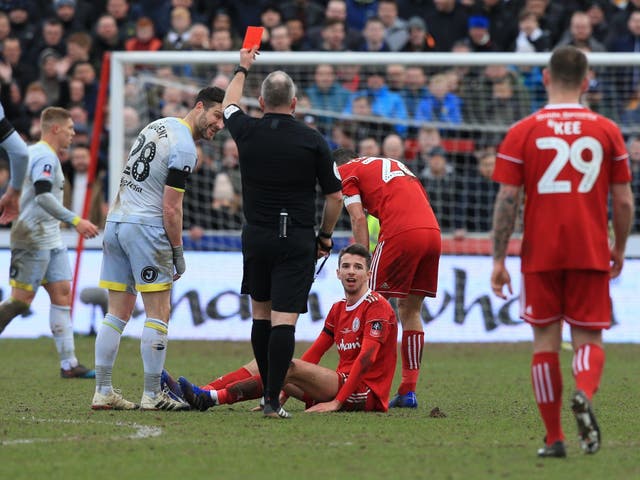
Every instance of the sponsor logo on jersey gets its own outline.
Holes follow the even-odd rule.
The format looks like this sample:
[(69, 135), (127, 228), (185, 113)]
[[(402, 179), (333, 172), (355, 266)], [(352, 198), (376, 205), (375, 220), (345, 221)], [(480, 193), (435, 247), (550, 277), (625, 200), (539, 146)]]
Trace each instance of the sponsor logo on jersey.
[(138, 193), (142, 193), (143, 189), (138, 185), (131, 180), (125, 179), (126, 178), (121, 178), (121, 182), (120, 183), (121, 187), (128, 187), (128, 188), (133, 190)]
[(374, 321), (371, 326), (370, 335), (373, 337), (380, 337), (382, 333), (382, 328), (383, 330), (382, 323), (379, 321)]
[(141, 272), (141, 276), (142, 280), (146, 283), (151, 283), (155, 281), (158, 277), (158, 269), (155, 267), (151, 266), (147, 266), (143, 268)]
[(346, 351), (360, 349), (361, 345), (359, 341), (351, 342), (345, 342), (343, 338), (339, 341), (341, 342), (336, 344), (337, 350), (340, 351)]
[(388, 284), (385, 282), (381, 284), (378, 288), (378, 289), (387, 290), (390, 288)]

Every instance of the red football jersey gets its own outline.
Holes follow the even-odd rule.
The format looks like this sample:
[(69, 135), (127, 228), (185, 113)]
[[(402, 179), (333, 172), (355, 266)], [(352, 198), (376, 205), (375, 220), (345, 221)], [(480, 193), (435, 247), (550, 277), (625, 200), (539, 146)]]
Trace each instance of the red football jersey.
[(521, 256), (523, 273), (565, 269), (588, 269), (608, 271), (610, 259), (608, 240), (608, 196), (610, 183), (629, 183), (631, 179), (626, 148), (621, 132), (614, 122), (578, 104), (560, 104), (547, 106), (512, 126), (499, 148), (493, 179), (502, 183), (525, 187), (524, 231)]
[(358, 198), (367, 212), (377, 218), (380, 223), (379, 241), (405, 231), (417, 228), (439, 228), (437, 221), (422, 185), (412, 172), (401, 162), (390, 158), (368, 157), (354, 159), (338, 168), (342, 179), (342, 190), (345, 197), (345, 205)]
[(395, 371), (397, 356), (397, 342), (398, 328), (395, 313), (386, 299), (376, 292), (370, 290), (353, 305), (348, 305), (344, 299), (333, 305), (325, 321), (324, 327), (328, 332), (332, 333), (339, 356), (339, 363), (336, 372), (349, 374), (355, 360), (359, 354), (364, 337), (368, 337), (382, 344), (375, 361), (365, 373), (362, 380), (376, 395), (385, 405), (388, 399)]

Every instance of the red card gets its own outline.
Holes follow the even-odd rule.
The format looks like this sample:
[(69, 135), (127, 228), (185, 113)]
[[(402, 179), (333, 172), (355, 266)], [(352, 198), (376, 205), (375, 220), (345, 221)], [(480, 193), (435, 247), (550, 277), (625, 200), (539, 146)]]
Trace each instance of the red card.
[(251, 49), (255, 47), (259, 48), (261, 43), (264, 27), (248, 26), (246, 32), (243, 43), (242, 48)]

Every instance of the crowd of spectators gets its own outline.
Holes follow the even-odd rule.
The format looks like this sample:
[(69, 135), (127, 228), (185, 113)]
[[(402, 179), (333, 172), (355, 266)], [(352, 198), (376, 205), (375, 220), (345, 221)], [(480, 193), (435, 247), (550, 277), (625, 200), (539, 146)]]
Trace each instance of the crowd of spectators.
[[(590, 52), (640, 52), (640, 0), (286, 0), (277, 2), (261, 0), (0, 0), (0, 99), (11, 122), (30, 143), (39, 137), (39, 114), (49, 104), (71, 109), (78, 134), (70, 152), (61, 159), (71, 187), (81, 178), (94, 114), (103, 55), (107, 51), (236, 51), (249, 24), (265, 26), (261, 51), (393, 52), (546, 52), (558, 45), (571, 44)], [(405, 161), (425, 186), (445, 233), (488, 232), (495, 188), (490, 177), (499, 135), (473, 135), (472, 125), (507, 126), (541, 106), (545, 101), (540, 69), (489, 65), (483, 68), (435, 68), (391, 63), (383, 67), (321, 64), (313, 66), (282, 66), (297, 83), (301, 119), (321, 131), (332, 145), (353, 148), (363, 154), (386, 155)], [(237, 151), (223, 134), (213, 147), (202, 145), (200, 162), (185, 202), (185, 224), (196, 240), (206, 229), (236, 229), (242, 223)], [(183, 116), (198, 87), (207, 83), (225, 88), (232, 74), (234, 64), (145, 67), (154, 76), (154, 84), (143, 86), (135, 80), (127, 82), (124, 122), (128, 145), (146, 120), (161, 116)], [(636, 125), (640, 117), (640, 67), (617, 67), (612, 75), (592, 68), (584, 103), (624, 125)], [(278, 66), (257, 66), (247, 82), (257, 89), (262, 75)], [(106, 183), (107, 142), (104, 138), (100, 156), (100, 175)], [(94, 219), (104, 219), (105, 202), (95, 201)], [(451, 136), (461, 137), (465, 147), (450, 146)], [(0, 191), (6, 163), (0, 155)], [(79, 194), (70, 192), (65, 198), (75, 206)], [(254, 104), (246, 106), (252, 114), (261, 114)]]

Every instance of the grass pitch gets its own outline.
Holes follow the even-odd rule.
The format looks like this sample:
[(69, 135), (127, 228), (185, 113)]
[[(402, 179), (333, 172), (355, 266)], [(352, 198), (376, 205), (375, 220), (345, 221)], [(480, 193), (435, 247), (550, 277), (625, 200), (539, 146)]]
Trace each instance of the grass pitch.
[[(600, 393), (596, 396), (595, 411), (603, 432), (603, 448), (594, 456), (580, 453), (573, 418), (566, 404), (562, 412), (568, 450), (568, 459), (537, 459), (535, 452), (542, 442), (543, 430), (533, 398), (529, 378), (530, 348), (529, 344), (426, 344), (416, 410), (393, 410), (388, 414), (345, 413), (305, 415), (299, 402), (292, 400), (286, 405), (295, 417), (290, 421), (267, 420), (249, 411), (254, 402), (217, 407), (206, 412), (94, 412), (89, 409), (95, 381), (60, 379), (52, 339), (31, 340), (0, 339), (0, 479), (148, 479), (163, 478), (290, 479), (497, 479), (640, 478), (640, 389), (639, 384), (640, 345), (608, 345), (605, 373)], [(167, 367), (171, 372), (203, 383), (250, 360), (251, 347), (246, 343), (172, 341), (169, 345)], [(114, 372), (114, 383), (128, 399), (139, 401), (142, 385), (142, 370), (138, 340), (124, 338)], [(94, 338), (77, 338), (78, 357), (87, 365), (93, 365)], [(566, 399), (571, 392), (570, 352), (561, 353)], [(435, 407), (446, 415), (443, 419), (429, 416)], [(325, 366), (334, 366), (335, 355), (324, 360)], [(298, 345), (296, 355), (300, 355), (307, 345)]]

